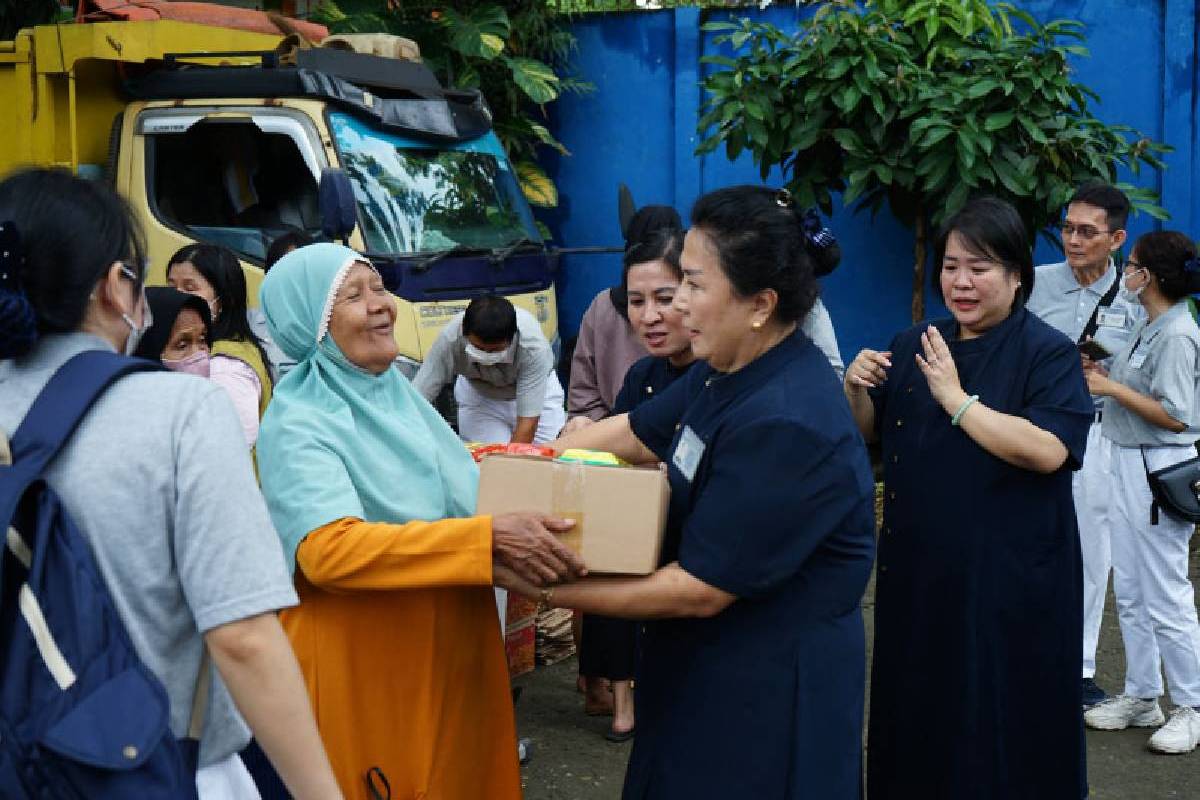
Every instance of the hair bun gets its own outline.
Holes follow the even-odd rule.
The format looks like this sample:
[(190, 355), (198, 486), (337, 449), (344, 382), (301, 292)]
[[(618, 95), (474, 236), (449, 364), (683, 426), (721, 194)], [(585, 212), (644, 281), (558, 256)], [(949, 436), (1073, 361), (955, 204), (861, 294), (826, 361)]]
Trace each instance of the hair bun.
[(15, 226), (11, 221), (0, 224), (0, 359), (14, 358), (25, 354), (32, 348), (38, 337), (36, 312), (21, 286), (20, 272), (24, 261), (20, 239)]
[(805, 241), (806, 250), (816, 263), (815, 275), (822, 278), (834, 271), (840, 262), (841, 255), (840, 248), (836, 238), (830, 229), (824, 225), (815, 209), (810, 209), (798, 214)]

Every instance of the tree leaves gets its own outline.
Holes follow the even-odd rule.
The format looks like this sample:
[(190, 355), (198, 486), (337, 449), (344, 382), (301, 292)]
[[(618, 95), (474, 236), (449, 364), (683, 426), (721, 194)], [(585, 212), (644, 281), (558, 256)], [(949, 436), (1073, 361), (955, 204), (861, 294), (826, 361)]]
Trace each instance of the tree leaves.
[[(1105, 124), (1090, 114), (1088, 103), (1099, 99), (1088, 87), (1075, 83), (1067, 64), (1083, 54), (1079, 22), (1058, 20), (1044, 25), (1012, 5), (979, 0), (829, 0), (791, 37), (771, 25), (742, 18), (704, 26), (726, 50), (704, 60), (716, 69), (703, 81), (707, 96), (697, 153), (709, 153), (722, 144), (732, 160), (748, 149), (764, 178), (779, 167), (793, 196), (816, 202), (842, 190), (844, 201), (875, 212), (885, 204), (905, 224), (938, 222), (962, 206), (975, 191), (995, 194), (1014, 203), (1031, 233), (1046, 229), (1061, 215), (1061, 206), (1082, 181), (1093, 178), (1111, 180), (1117, 169), (1163, 168), (1158, 156), (1168, 148), (1125, 126)], [(1134, 207), (1153, 215), (1163, 213), (1150, 193), (1129, 194)]]
[(541, 104), (554, 100), (559, 94), (559, 78), (551, 68), (543, 62), (527, 58), (507, 58), (505, 62), (511, 70), (513, 80), (534, 103)]
[(522, 161), (515, 165), (518, 181), (524, 195), (531, 204), (543, 207), (555, 207), (558, 202), (558, 194), (554, 183), (536, 163), (529, 161)]
[(502, 6), (484, 5), (463, 13), (447, 7), (443, 12), (443, 24), (449, 35), (450, 46), (465, 56), (479, 57), (488, 60), (495, 58), (505, 49), (505, 42), (510, 34), (509, 17)]

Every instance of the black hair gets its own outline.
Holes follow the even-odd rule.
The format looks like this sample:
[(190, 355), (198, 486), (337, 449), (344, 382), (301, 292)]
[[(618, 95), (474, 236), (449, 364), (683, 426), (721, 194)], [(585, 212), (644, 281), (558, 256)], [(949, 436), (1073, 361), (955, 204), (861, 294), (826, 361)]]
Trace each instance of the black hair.
[(210, 336), (212, 343), (226, 340), (250, 342), (259, 351), (264, 368), (270, 363), (262, 343), (252, 330), (247, 315), (247, 299), (248, 291), (244, 273), (237, 257), (230, 249), (221, 246), (201, 243), (195, 243), (184, 246), (169, 259), (167, 271), (168, 277), (172, 266), (189, 261), (213, 288), (216, 299), (220, 305), (218, 314), (210, 326)]
[(1068, 204), (1081, 203), (1104, 209), (1106, 216), (1106, 221), (1110, 231), (1125, 230), (1130, 210), (1130, 202), (1127, 196), (1119, 189), (1107, 183), (1096, 181), (1084, 184), (1074, 193)]
[(146, 292), (147, 303), (153, 316), (153, 323), (145, 332), (134, 353), (135, 356), (161, 362), (161, 353), (168, 345), (175, 322), (184, 309), (192, 309), (198, 313), (205, 327), (205, 341), (211, 345), (211, 317), (208, 305), (203, 298), (182, 292), (170, 287), (147, 287)]
[(779, 298), (775, 315), (783, 322), (798, 322), (811, 310), (818, 296), (817, 264), (826, 265), (837, 255), (829, 249), (837, 246), (830, 233), (819, 243), (805, 232), (805, 214), (795, 209), (787, 193), (760, 186), (737, 186), (714, 191), (703, 196), (696, 202), (691, 213), (693, 227), (708, 235), (716, 248), (719, 265), (737, 293), (744, 297), (766, 289), (774, 290)]
[(626, 231), (626, 240), (623, 262), (621, 289), (627, 296), (628, 274), (633, 265), (662, 260), (678, 279), (682, 280), (680, 257), (684, 232), (681, 217), (672, 207), (651, 205), (639, 209), (631, 219)]
[(1133, 247), (1133, 259), (1138, 265), (1147, 269), (1158, 281), (1160, 289), (1167, 299), (1176, 302), (1192, 294), (1200, 292), (1200, 263), (1197, 259), (1197, 248), (1187, 235), (1176, 231), (1159, 231), (1145, 234), (1138, 238)]
[(1001, 264), (1006, 270), (1019, 276), (1020, 286), (1013, 301), (1013, 309), (1022, 306), (1032, 291), (1034, 283), (1034, 270), (1031, 245), (1027, 230), (1015, 208), (1007, 202), (992, 196), (981, 196), (971, 200), (944, 223), (937, 239), (932, 274), (932, 289), (944, 303), (940, 281), (947, 242), (952, 233), (957, 234), (965, 248), (974, 255), (993, 260)]
[(486, 344), (493, 344), (512, 341), (517, 331), (517, 321), (515, 308), (507, 298), (488, 294), (473, 299), (467, 307), (462, 322), (463, 335), (473, 335)]
[[(70, 332), (78, 329), (83, 322), (91, 294), (114, 262), (121, 262), (137, 276), (134, 289), (139, 292), (145, 276), (145, 250), (139, 227), (126, 202), (104, 185), (78, 178), (63, 169), (32, 168), (19, 171), (0, 181), (0, 221), (10, 222), (20, 240), (19, 253), (13, 253), (10, 263), (17, 265), (15, 281), (29, 301), (37, 334)], [(27, 336), (4, 336), (0, 342), (0, 358), (16, 357), (30, 350), (37, 338), (31, 333)], [(0, 318), (0, 330), (4, 330), (11, 321)]]
[(307, 246), (314, 243), (315, 239), (304, 231), (297, 228), (291, 228), (273, 240), (267, 251), (263, 269), (267, 272), (285, 255), (292, 250)]

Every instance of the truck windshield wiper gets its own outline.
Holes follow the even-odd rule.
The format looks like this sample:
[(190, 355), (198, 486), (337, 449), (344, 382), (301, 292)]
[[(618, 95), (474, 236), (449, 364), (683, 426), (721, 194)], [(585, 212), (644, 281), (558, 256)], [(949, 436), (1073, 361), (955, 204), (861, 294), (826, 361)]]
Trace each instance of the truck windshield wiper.
[(491, 251), (491, 258), (492, 262), (498, 265), (502, 264), (519, 249), (530, 246), (541, 248), (542, 244), (534, 241), (527, 237), (522, 237), (500, 248), (496, 248)]
[(421, 258), (414, 261), (411, 268), (415, 272), (424, 272), (440, 261), (450, 256), (464, 254), (475, 254), (492, 253), (490, 249), (459, 244), (449, 248), (428, 253)]

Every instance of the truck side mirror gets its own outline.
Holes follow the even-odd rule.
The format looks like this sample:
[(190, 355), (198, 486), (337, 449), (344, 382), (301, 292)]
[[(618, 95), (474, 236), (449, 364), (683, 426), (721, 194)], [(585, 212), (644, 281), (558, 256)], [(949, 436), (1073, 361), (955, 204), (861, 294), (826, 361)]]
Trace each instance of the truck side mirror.
[(334, 167), (327, 167), (322, 170), (318, 190), (322, 232), (331, 239), (346, 240), (357, 226), (356, 205), (353, 188), (350, 179), (342, 169)]

